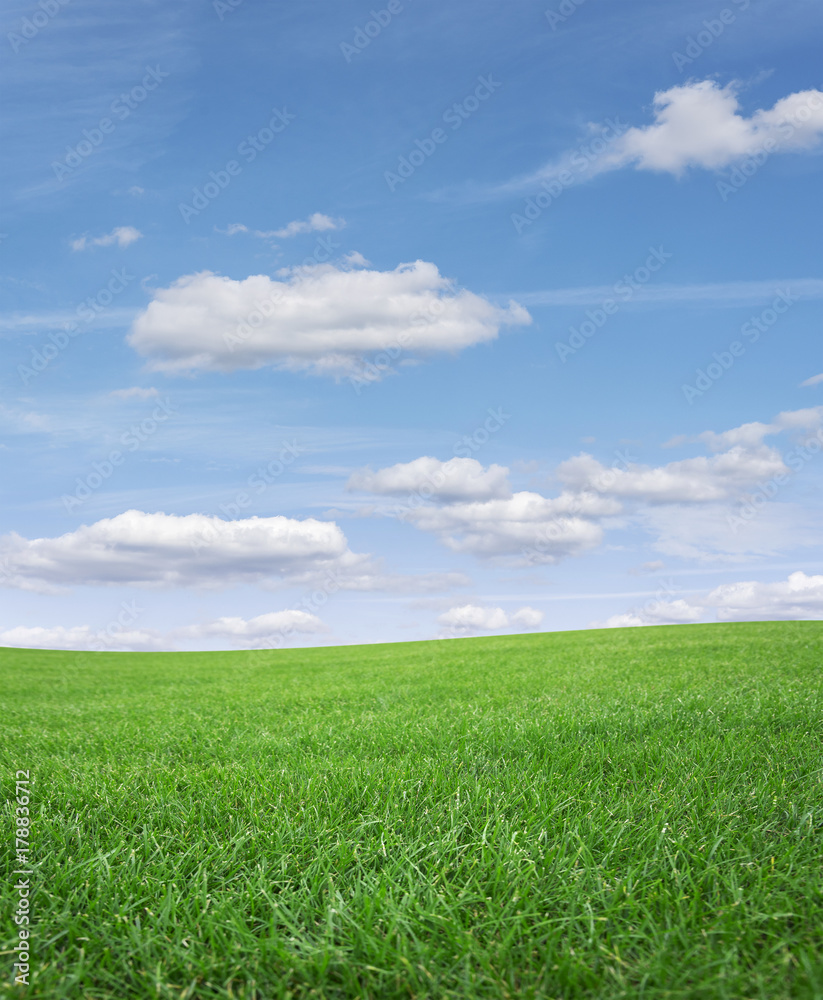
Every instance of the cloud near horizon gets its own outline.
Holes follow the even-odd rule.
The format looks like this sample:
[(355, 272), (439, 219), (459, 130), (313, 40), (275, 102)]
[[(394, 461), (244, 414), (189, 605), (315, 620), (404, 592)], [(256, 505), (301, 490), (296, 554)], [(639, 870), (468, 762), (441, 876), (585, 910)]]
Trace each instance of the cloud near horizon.
[(501, 607), (488, 607), (470, 604), (452, 607), (438, 617), (438, 623), (449, 631), (445, 634), (466, 634), (479, 631), (497, 631), (507, 628), (514, 627), (526, 630), (537, 628), (543, 621), (544, 613), (534, 608), (525, 605), (509, 616)]
[(295, 634), (311, 635), (329, 632), (328, 626), (316, 615), (296, 608), (282, 611), (265, 613), (250, 619), (239, 617), (224, 617), (208, 622), (176, 628), (164, 634), (152, 630), (113, 626), (102, 630), (95, 630), (87, 626), (24, 627), (20, 626), (0, 631), (0, 647), (58, 649), (81, 651), (173, 651), (178, 648), (177, 639), (204, 640), (218, 638), (227, 640), (235, 648), (281, 648)]
[(641, 608), (614, 615), (602, 623), (594, 622), (591, 626), (604, 628), (693, 623), (713, 617), (719, 622), (777, 620), (823, 620), (823, 575), (810, 576), (799, 570), (790, 574), (786, 580), (768, 583), (752, 580), (720, 585), (702, 597), (672, 600), (652, 600)]

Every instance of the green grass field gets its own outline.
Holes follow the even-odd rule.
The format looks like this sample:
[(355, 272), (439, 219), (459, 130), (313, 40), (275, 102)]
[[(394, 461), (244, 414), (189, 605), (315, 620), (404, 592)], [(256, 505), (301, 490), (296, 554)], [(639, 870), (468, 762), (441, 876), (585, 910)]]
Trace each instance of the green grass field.
[(823, 719), (821, 698), (822, 622), (783, 622), (676, 626), (257, 653), (95, 654), (0, 650), (5, 872), (14, 869), (14, 772), (29, 768), (32, 778), (32, 857), (36, 866), (30, 986), (13, 987), (11, 950), (17, 944), (15, 875), (4, 878), (2, 994), (50, 998), (418, 998), (823, 998)]

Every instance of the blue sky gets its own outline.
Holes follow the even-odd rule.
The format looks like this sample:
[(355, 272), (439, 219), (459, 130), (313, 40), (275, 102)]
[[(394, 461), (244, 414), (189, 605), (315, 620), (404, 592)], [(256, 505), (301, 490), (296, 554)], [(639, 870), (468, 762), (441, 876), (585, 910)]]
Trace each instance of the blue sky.
[(0, 583), (0, 644), (92, 649), (231, 648), (383, 641), (609, 625), (823, 616), (819, 485), (823, 469), (823, 358), (820, 351), (823, 100), (819, 55), (823, 10), (811, 0), (649, 3), (452, 3), (406, 0), (372, 6), (316, 0), (282, 11), (254, 0), (188, 4), (44, 0), (5, 8), (3, 31), (5, 212), (2, 221)]

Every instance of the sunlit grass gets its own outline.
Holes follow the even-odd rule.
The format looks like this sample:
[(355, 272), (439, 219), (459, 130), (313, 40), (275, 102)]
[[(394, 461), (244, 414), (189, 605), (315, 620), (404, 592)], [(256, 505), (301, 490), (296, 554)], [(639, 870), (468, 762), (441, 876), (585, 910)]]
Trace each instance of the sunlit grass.
[[(354, 997), (809, 998), (823, 998), (823, 822), (823, 722), (821, 692), (822, 622), (661, 627), (248, 654), (88, 654), (0, 650), (5, 860), (11, 870), (13, 777), (18, 767), (32, 770), (35, 805), (32, 840), (37, 867), (30, 998)], [(8, 916), (3, 921), (4, 991), (10, 991), (16, 928)], [(3, 885), (6, 915), (13, 910), (12, 876)]]

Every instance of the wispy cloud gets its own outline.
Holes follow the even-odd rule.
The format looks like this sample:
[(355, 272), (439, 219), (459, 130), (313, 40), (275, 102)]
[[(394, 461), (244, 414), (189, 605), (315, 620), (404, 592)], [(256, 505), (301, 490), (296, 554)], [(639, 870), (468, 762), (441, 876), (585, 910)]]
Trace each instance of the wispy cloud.
[[(788, 278), (781, 279), (680, 285), (672, 284), (645, 285), (636, 288), (631, 301), (664, 305), (691, 303), (703, 305), (714, 304), (719, 307), (760, 304), (771, 300), (779, 289), (790, 289), (793, 296), (805, 299), (823, 299), (823, 278)], [(513, 298), (525, 306), (578, 306), (598, 304), (614, 293), (614, 286), (598, 285), (501, 294), (498, 298), (501, 302)]]
[(233, 236), (239, 234), (246, 234), (256, 238), (267, 239), (284, 239), (307, 233), (338, 230), (344, 228), (346, 224), (345, 220), (341, 218), (335, 219), (321, 213), (315, 213), (304, 220), (295, 220), (290, 222), (284, 227), (273, 230), (265, 230), (253, 229), (242, 223), (230, 223), (224, 230), (215, 226), (216, 231), (224, 235)]
[(70, 244), (73, 251), (82, 251), (92, 247), (107, 247), (115, 244), (122, 249), (141, 239), (143, 235), (137, 228), (130, 226), (115, 227), (110, 233), (95, 237), (91, 237), (87, 235), (72, 240)]
[(157, 397), (159, 394), (157, 389), (153, 387), (148, 388), (136, 387), (131, 387), (122, 389), (112, 390), (109, 394), (110, 396), (119, 399), (147, 399)]
[(288, 238), (305, 233), (337, 230), (345, 227), (345, 222), (342, 218), (334, 219), (321, 213), (314, 213), (305, 220), (295, 220), (290, 222), (284, 227), (275, 231), (274, 235), (280, 238)]

